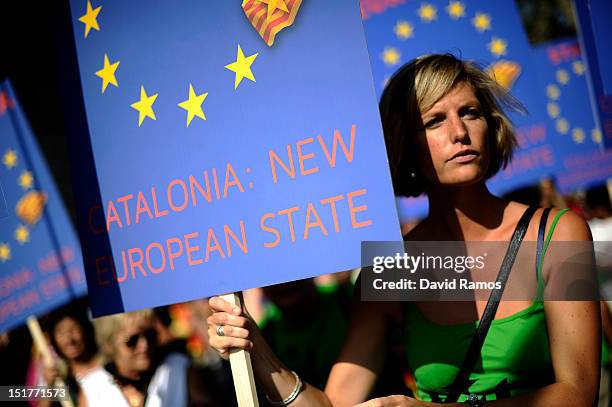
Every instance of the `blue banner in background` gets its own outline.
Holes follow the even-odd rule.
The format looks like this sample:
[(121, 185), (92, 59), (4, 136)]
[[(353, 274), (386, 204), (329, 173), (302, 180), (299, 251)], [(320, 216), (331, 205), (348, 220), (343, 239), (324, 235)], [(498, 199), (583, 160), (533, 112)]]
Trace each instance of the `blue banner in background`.
[(328, 2), (287, 0), (285, 9), (254, 0), (213, 2), (187, 1), (168, 7), (165, 1), (74, 1), (70, 4), (94, 168), (94, 179), (80, 184), (84, 197), (99, 194), (99, 205), (81, 200), (82, 239), (101, 242), (85, 248), (87, 276), (94, 313), (98, 315), (166, 304), (360, 267), (360, 242), (364, 240), (399, 240), (400, 235), (367, 50), (357, 1), (345, 0)]
[(546, 98), (547, 113), (549, 117), (555, 156), (562, 166), (561, 170), (553, 174), (559, 191), (563, 194), (568, 194), (593, 185), (603, 183), (612, 176), (612, 151), (602, 151), (602, 132), (595, 122), (587, 81), (587, 68), (577, 41), (572, 39), (552, 42), (534, 48), (533, 53), (540, 77), (541, 92)]
[(585, 52), (588, 69), (587, 73), (590, 79), (592, 103), (597, 107), (597, 117), (602, 133), (603, 144), (608, 149), (612, 149), (612, 26), (610, 22), (612, 15), (612, 3), (608, 0), (574, 0), (574, 9), (578, 21), (580, 42)]
[(86, 294), (86, 287), (82, 264), (81, 249), (75, 233), (46, 164), (10, 84), (6, 81), (0, 83), (0, 332), (4, 332), (24, 323), (28, 316), (44, 314), (65, 303)]

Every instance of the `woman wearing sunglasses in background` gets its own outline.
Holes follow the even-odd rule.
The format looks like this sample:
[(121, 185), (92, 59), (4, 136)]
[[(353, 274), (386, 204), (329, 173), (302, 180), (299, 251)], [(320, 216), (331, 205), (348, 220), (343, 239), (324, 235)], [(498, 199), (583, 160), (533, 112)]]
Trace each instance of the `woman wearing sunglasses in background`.
[[(402, 395), (385, 397), (367, 402), (363, 406), (437, 406), (456, 395), (456, 399), (444, 405), (461, 406), (519, 406), (590, 407), (596, 403), (599, 372), (600, 327), (598, 301), (542, 301), (552, 284), (569, 271), (556, 266), (555, 261), (563, 261), (564, 253), (547, 254), (544, 249), (537, 267), (535, 261), (523, 264), (530, 274), (522, 282), (533, 294), (532, 298), (499, 302), (483, 346), (475, 354), (475, 363), (457, 389), (453, 384), (467, 355), (478, 321), (482, 321), (486, 300), (457, 302), (362, 302), (356, 299), (345, 344), (328, 377), (325, 393), (300, 380), (297, 372), (292, 372), (275, 356), (246, 312), (216, 297), (210, 299), (210, 306), (215, 312), (208, 320), (210, 343), (226, 358), (230, 348), (250, 349), (256, 378), (274, 406), (350, 406), (365, 401), (380, 372), (389, 325), (394, 321), (404, 326), (406, 356), (415, 376), (417, 388), (415, 398)], [(395, 194), (413, 197), (425, 192), (429, 199), (429, 216), (404, 238), (408, 241), (510, 242), (519, 230), (525, 231), (524, 241), (538, 242), (543, 241), (581, 241), (592, 250), (590, 232), (584, 220), (571, 212), (555, 210), (549, 212), (498, 198), (490, 193), (485, 182), (507, 164), (517, 143), (512, 127), (501, 106), (520, 110), (520, 105), (502, 88), (480, 69), (451, 55), (429, 55), (417, 59), (401, 68), (389, 81), (381, 99), (380, 107)]]
[(167, 366), (163, 363), (156, 367), (154, 357), (157, 344), (157, 334), (154, 328), (153, 313), (149, 310), (113, 315), (96, 319), (94, 322), (98, 343), (108, 363), (92, 372), (79, 381), (84, 395), (78, 404), (93, 407), (102, 406), (133, 407), (176, 407), (182, 407), (187, 405), (187, 387), (185, 379), (186, 366), (176, 365)]

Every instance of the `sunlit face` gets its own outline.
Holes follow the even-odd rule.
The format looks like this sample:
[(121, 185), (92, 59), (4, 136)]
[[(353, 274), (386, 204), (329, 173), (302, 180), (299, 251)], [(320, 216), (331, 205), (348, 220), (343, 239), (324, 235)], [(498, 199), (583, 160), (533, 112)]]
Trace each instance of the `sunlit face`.
[(67, 359), (72, 360), (79, 358), (85, 351), (85, 343), (83, 329), (77, 321), (70, 317), (63, 317), (55, 326), (53, 332), (54, 338), (59, 350)]
[(114, 361), (120, 373), (125, 375), (143, 373), (150, 369), (152, 365), (152, 353), (156, 344), (157, 335), (152, 325), (144, 322), (136, 323), (127, 323), (126, 320), (125, 326), (114, 336)]
[(461, 82), (456, 85), (443, 97), (434, 104), (431, 109), (421, 115), (424, 129), (418, 133), (416, 140), (418, 152), (420, 173), (425, 179), (426, 184), (432, 185), (455, 186), (469, 185), (483, 180), (487, 171), (489, 159), (487, 141), (488, 126), (480, 103), (475, 94), (472, 85), (466, 82)]

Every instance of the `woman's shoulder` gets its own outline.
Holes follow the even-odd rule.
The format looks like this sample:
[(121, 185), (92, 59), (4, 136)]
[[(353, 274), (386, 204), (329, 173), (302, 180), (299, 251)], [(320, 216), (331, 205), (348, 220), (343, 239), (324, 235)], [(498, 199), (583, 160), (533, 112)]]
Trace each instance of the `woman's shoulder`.
[(592, 240), (592, 239), (589, 227), (585, 219), (576, 213), (569, 209), (564, 209), (552, 208), (548, 217), (546, 231), (546, 237), (550, 234), (552, 228), (551, 241), (573, 241)]

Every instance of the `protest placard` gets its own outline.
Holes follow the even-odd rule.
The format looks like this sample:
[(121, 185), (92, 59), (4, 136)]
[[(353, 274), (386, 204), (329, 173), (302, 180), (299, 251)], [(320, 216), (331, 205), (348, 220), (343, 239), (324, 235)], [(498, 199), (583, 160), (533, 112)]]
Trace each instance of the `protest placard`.
[(170, 6), (164, 2), (106, 2), (70, 1), (88, 133), (72, 135), (73, 157), (83, 175), (77, 182), (77, 199), (89, 290), (95, 316), (177, 302), (360, 267), (360, 240), (400, 240), (400, 235), (369, 61), (357, 2), (346, 0), (330, 2), (303, 2), (295, 0), (273, 3), (256, 1), (184, 2)]
[(575, 14), (577, 18), (579, 27), (579, 37), (588, 67), (586, 71), (589, 81), (592, 103), (596, 109), (595, 118), (602, 132), (602, 143), (608, 149), (612, 147), (612, 60), (610, 56), (612, 49), (610, 42), (612, 34), (612, 27), (609, 22), (612, 15), (612, 4), (605, 0), (581, 0), (573, 2)]
[(4, 332), (23, 324), (29, 316), (36, 316), (49, 312), (65, 303), (86, 293), (86, 286), (82, 266), (81, 250), (74, 230), (43, 156), (40, 151), (16, 96), (9, 82), (4, 80), (0, 85), (0, 332)]

